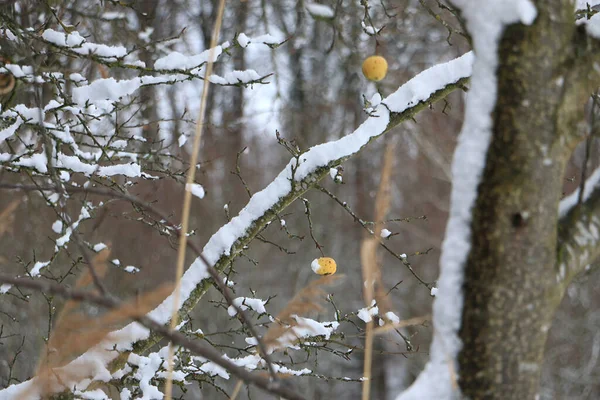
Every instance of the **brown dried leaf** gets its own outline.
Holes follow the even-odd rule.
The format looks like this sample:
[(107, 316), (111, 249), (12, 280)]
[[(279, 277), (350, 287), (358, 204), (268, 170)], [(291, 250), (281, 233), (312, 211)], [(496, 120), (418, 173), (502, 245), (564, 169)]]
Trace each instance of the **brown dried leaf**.
[[(91, 261), (91, 266), (94, 270), (97, 276), (100, 278), (104, 277), (106, 273), (108, 268), (108, 264), (107, 262), (110, 255), (110, 248), (106, 247), (96, 254)], [(93, 283), (93, 277), (88, 267), (81, 276), (76, 283), (75, 288), (83, 288)]]
[(5, 209), (0, 212), (0, 237), (2, 237), (5, 233), (9, 231), (12, 223), (14, 219), (14, 211), (17, 209), (21, 202), (21, 198), (19, 198), (14, 200), (10, 203), (8, 205)]
[(169, 284), (164, 284), (152, 291), (144, 294), (129, 302), (124, 304), (116, 310), (110, 311), (103, 315), (101, 319), (97, 322), (101, 325), (117, 325), (128, 320), (143, 316), (156, 307), (168, 296), (174, 291), (174, 284), (168, 283)]
[[(52, 334), (37, 370), (38, 386), (31, 390), (41, 390), (42, 394), (48, 393), (51, 386), (62, 380), (68, 381), (71, 377), (62, 370), (59, 376), (54, 369), (61, 367), (99, 343), (112, 331), (129, 320), (145, 315), (163, 301), (173, 290), (174, 284), (165, 284), (150, 292), (144, 294), (123, 304), (118, 308), (109, 311), (97, 317), (87, 315), (78, 308), (80, 301), (67, 301), (56, 323)], [(109, 253), (97, 255), (94, 259), (94, 263), (98, 264), (105, 261)], [(90, 283), (85, 276), (78, 281), (78, 285), (83, 286)], [(71, 376), (75, 378), (75, 373)]]

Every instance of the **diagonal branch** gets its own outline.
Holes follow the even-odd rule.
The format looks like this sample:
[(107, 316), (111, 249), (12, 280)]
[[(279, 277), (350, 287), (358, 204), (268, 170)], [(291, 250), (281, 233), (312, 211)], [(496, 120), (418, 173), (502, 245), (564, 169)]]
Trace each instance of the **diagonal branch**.
[[(167, 215), (157, 208), (152, 205), (141, 200), (134, 196), (124, 193), (108, 189), (92, 187), (87, 188), (62, 184), (60, 185), (29, 185), (6, 183), (0, 183), (0, 189), (11, 189), (25, 191), (52, 191), (70, 193), (92, 193), (104, 196), (126, 200), (153, 213), (163, 221), (165, 225), (169, 226), (177, 237), (181, 240), (184, 230), (179, 228), (171, 221)], [(273, 364), (270, 356), (267, 351), (262, 339), (258, 334), (254, 325), (248, 316), (246, 311), (234, 302), (233, 294), (220, 277), (218, 271), (210, 265), (194, 242), (187, 241), (185, 246), (190, 248), (195, 255), (204, 263), (212, 280), (224, 297), (228, 305), (234, 308), (237, 316), (241, 323), (247, 327), (250, 333), (257, 342), (257, 346), (270, 372)], [(80, 246), (86, 258), (85, 248)], [(91, 266), (92, 262), (87, 258), (87, 263)], [(101, 289), (99, 293), (106, 294)], [(171, 325), (171, 330), (176, 329)], [(93, 271), (92, 267), (89, 271)]]
[(559, 211), (560, 218), (559, 225), (557, 255), (557, 279), (566, 285), (578, 274), (585, 270), (587, 266), (597, 261), (600, 256), (600, 185), (600, 167), (586, 180), (584, 192), (581, 196), (579, 189), (561, 201)]
[[(318, 145), (292, 159), (280, 174), (263, 190), (255, 194), (240, 214), (218, 230), (211, 238), (204, 248), (202, 253), (210, 265), (221, 272), (244, 248), (258, 234), (289, 205), (329, 174), (329, 169), (339, 165), (362, 150), (371, 141), (385, 134), (404, 121), (412, 119), (416, 114), (457, 89), (464, 89), (470, 75), (473, 58), (472, 53), (468, 53), (452, 61), (429, 68), (407, 82), (375, 108), (368, 119), (354, 132), (338, 140)], [(184, 301), (179, 312), (180, 318), (191, 311), (207, 291), (212, 283), (206, 267), (199, 257), (188, 269), (182, 279), (181, 297)], [(161, 331), (141, 332), (131, 324), (119, 331), (117, 336), (123, 339), (114, 345), (126, 348), (132, 348), (133, 353), (143, 353), (164, 337)], [(173, 297), (172, 295), (150, 313), (149, 317), (159, 323), (165, 324), (169, 322)], [(128, 353), (118, 355), (113, 352), (111, 356), (112, 361), (108, 367), (112, 372), (117, 370), (127, 361)]]
[[(279, 381), (274, 381), (257, 373), (253, 373), (223, 357), (221, 353), (211, 347), (201, 345), (199, 342), (188, 339), (184, 335), (161, 324), (146, 316), (142, 316), (134, 319), (145, 327), (159, 333), (176, 345), (186, 348), (194, 354), (205, 358), (224, 368), (246, 382), (251, 383), (264, 390), (291, 400), (304, 400), (304, 397), (288, 386)], [(118, 308), (122, 303), (108, 295), (101, 295), (93, 292), (70, 288), (45, 280), (35, 280), (12, 277), (0, 274), (0, 282), (28, 288), (50, 294), (59, 295), (68, 299), (82, 301), (101, 306), (108, 309)], [(19, 389), (15, 386), (11, 390)]]

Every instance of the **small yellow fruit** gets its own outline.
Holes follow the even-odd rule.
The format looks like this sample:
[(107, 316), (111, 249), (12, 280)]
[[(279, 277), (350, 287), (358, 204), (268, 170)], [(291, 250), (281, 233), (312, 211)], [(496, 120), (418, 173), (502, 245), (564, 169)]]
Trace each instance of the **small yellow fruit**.
[(317, 259), (316, 259), (311, 263), (311, 267), (313, 271), (317, 274), (322, 275), (331, 275), (335, 273), (337, 268), (336, 262), (333, 258), (327, 257), (322, 257)]
[(380, 56), (370, 56), (363, 62), (362, 67), (362, 71), (365, 77), (370, 80), (375, 81), (379, 81), (386, 77), (388, 66), (386, 59)]

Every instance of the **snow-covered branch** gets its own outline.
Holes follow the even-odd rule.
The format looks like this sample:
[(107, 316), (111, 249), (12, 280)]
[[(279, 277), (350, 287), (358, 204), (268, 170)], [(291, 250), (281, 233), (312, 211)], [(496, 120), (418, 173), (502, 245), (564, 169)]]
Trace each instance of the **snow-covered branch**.
[(558, 267), (557, 276), (557, 282), (562, 284), (567, 285), (575, 275), (597, 261), (600, 256), (600, 185), (600, 169), (597, 169), (586, 181), (582, 196), (579, 188), (561, 201), (559, 208), (560, 225), (559, 223), (557, 262)]
[(459, 138), (452, 165), (453, 184), (450, 201), (450, 216), (446, 229), (440, 261), (440, 277), (438, 281), (438, 290), (433, 307), (434, 335), (430, 352), (430, 358), (424, 370), (410, 388), (398, 396), (397, 400), (444, 399), (459, 399), (458, 374), (458, 355), (462, 345), (459, 334), (463, 309), (463, 285), (465, 278), (465, 267), (472, 245), (472, 229), (473, 207), (477, 199), (477, 192), (485, 166), (488, 148), (492, 138), (492, 116), (497, 94), (498, 42), (506, 24), (520, 22), (531, 25), (537, 14), (532, 2), (515, 0), (501, 3), (490, 1), (475, 5), (467, 1), (455, 1), (466, 20), (467, 27), (473, 38), (474, 50), (476, 54), (470, 91), (467, 97), (465, 119)]
[[(203, 255), (217, 270), (222, 270), (264, 228), (291, 203), (330, 173), (330, 169), (340, 164), (363, 149), (370, 141), (386, 133), (402, 122), (412, 118), (415, 114), (464, 85), (470, 75), (473, 58), (470, 52), (461, 57), (429, 69), (416, 76), (379, 104), (375, 105), (370, 117), (354, 132), (338, 140), (316, 146), (292, 159), (276, 178), (263, 190), (252, 197), (247, 205), (238, 215), (214, 234), (204, 248)], [(127, 352), (143, 352), (162, 338), (159, 332), (146, 330), (134, 323), (108, 335), (104, 342), (89, 351), (95, 355), (96, 372), (92, 372), (90, 378), (106, 380), (107, 366), (112, 374), (122, 366), (127, 358)], [(181, 280), (181, 297), (184, 301), (180, 311), (181, 320), (193, 308), (211, 285), (208, 272), (199, 257), (188, 269)], [(172, 295), (147, 316), (156, 322), (164, 325), (169, 321)], [(86, 353), (65, 367), (64, 371), (74, 368), (81, 368), (82, 360), (90, 360), (90, 355)], [(125, 353), (120, 356), (114, 349)], [(24, 382), (22, 388), (30, 383)]]
[[(138, 324), (159, 333), (178, 346), (181, 346), (191, 351), (191, 353), (208, 359), (217, 366), (231, 372), (244, 381), (250, 382), (272, 393), (277, 394), (291, 400), (303, 400), (304, 398), (288, 386), (279, 381), (275, 382), (261, 375), (251, 373), (247, 369), (224, 357), (217, 350), (210, 346), (202, 345), (189, 339), (177, 331), (170, 331), (167, 327), (157, 323), (150, 318), (145, 316), (136, 318)], [(120, 302), (110, 297), (83, 290), (73, 289), (45, 280), (31, 280), (0, 275), (0, 281), (17, 286), (26, 287), (47, 293), (59, 295), (72, 300), (80, 300), (109, 309), (120, 307)], [(58, 391), (73, 388), (77, 390), (84, 390), (86, 385), (79, 382), (84, 381), (89, 383), (88, 378), (90, 374), (98, 376), (101, 372), (106, 379), (112, 376), (99, 364), (103, 357), (92, 350), (74, 362), (79, 368), (66, 371), (61, 368), (54, 370), (55, 376), (60, 379), (52, 386)], [(0, 392), (0, 399), (19, 398), (25, 391), (30, 399), (38, 394), (36, 384), (36, 378), (18, 385), (12, 386)], [(147, 379), (149, 381), (156, 371), (151, 371)], [(133, 363), (130, 356), (128, 362)]]

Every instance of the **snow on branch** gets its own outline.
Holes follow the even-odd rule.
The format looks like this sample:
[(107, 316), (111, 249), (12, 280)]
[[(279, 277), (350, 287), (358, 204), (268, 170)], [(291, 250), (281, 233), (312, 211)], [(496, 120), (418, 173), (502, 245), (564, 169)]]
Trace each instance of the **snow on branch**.
[(60, 47), (68, 48), (81, 55), (88, 55), (92, 54), (110, 61), (114, 61), (127, 55), (127, 50), (122, 46), (111, 46), (100, 44), (90, 43), (76, 31), (73, 31), (67, 34), (50, 29), (46, 29), (42, 34), (42, 38), (53, 45)]
[[(29, 168), (34, 175), (44, 175), (53, 169), (57, 170), (62, 180), (69, 181), (72, 173), (105, 177), (121, 176), (131, 178), (157, 179), (143, 172), (137, 158), (148, 158), (147, 154), (142, 151), (146, 140), (140, 125), (130, 124), (115, 125), (114, 120), (134, 121), (135, 112), (130, 112), (129, 107), (136, 102), (136, 92), (144, 86), (164, 85), (204, 78), (204, 68), (208, 60), (209, 49), (197, 55), (187, 55), (177, 52), (168, 52), (162, 57), (156, 60), (154, 68), (148, 68), (134, 57), (135, 50), (129, 50), (119, 45), (113, 46), (91, 43), (75, 30), (65, 34), (48, 28), (40, 36), (27, 30), (15, 30), (14, 37), (25, 44), (29, 40), (43, 42), (59, 48), (61, 52), (80, 59), (84, 56), (92, 57), (97, 63), (110, 67), (120, 67), (146, 74), (128, 79), (114, 79), (105, 71), (103, 78), (88, 82), (81, 74), (73, 73), (66, 75), (60, 72), (40, 72), (27, 65), (21, 65), (0, 61), (0, 74), (10, 74), (16, 79), (29, 84), (48, 83), (55, 87), (56, 97), (43, 106), (29, 108), (21, 104), (11, 107), (4, 103), (0, 116), (0, 145), (9, 144), (11, 149), (10, 153), (0, 152), (0, 167), (14, 172)], [(228, 86), (246, 86), (254, 84), (264, 84), (270, 74), (262, 76), (253, 70), (227, 72), (223, 77), (212, 75), (208, 78), (212, 83)], [(227, 42), (215, 48), (215, 59), (236, 46), (242, 47), (259, 46), (275, 47), (282, 43), (268, 34), (251, 38), (240, 32), (233, 44)], [(110, 165), (98, 165), (100, 161)]]
[(600, 168), (597, 168), (586, 180), (583, 189), (583, 193), (581, 196), (581, 188), (577, 188), (574, 192), (562, 199), (559, 204), (559, 209), (558, 211), (560, 219), (564, 217), (580, 202), (586, 202), (591, 195), (597, 189), (600, 182)]
[(557, 282), (567, 285), (575, 275), (596, 262), (600, 254), (600, 219), (598, 215), (600, 208), (600, 168), (597, 168), (585, 182), (582, 195), (580, 187), (562, 200), (559, 205), (559, 216), (560, 220), (558, 242), (558, 269), (556, 278)]
[[(263, 190), (255, 194), (237, 216), (221, 228), (210, 238), (203, 251), (205, 258), (219, 270), (226, 265), (269, 223), (276, 218), (279, 213), (321, 179), (328, 175), (330, 170), (358, 152), (372, 140), (387, 132), (397, 125), (413, 116), (428, 105), (444, 97), (452, 91), (462, 86), (470, 75), (472, 59), (472, 53), (467, 53), (461, 57), (447, 63), (435, 66), (421, 73), (401, 87), (376, 108), (373, 116), (366, 120), (356, 131), (338, 140), (318, 145), (293, 158), (274, 180)], [(206, 269), (198, 258), (187, 271), (182, 279), (182, 299), (186, 299), (181, 313), (191, 310), (208, 286), (203, 282), (207, 276)], [(157, 308), (150, 315), (158, 321), (167, 322), (172, 299), (171, 296)]]
[(398, 396), (397, 400), (450, 399), (459, 398), (457, 357), (462, 345), (458, 335), (462, 317), (464, 269), (471, 246), (471, 213), (477, 197), (477, 190), (485, 164), (487, 152), (492, 136), (492, 113), (496, 102), (497, 84), (496, 71), (498, 67), (498, 43), (505, 25), (519, 22), (530, 25), (536, 17), (536, 9), (529, 0), (508, 0), (503, 2), (485, 1), (476, 5), (466, 0), (458, 0), (453, 3), (460, 8), (473, 38), (475, 57), (471, 87), (466, 101), (465, 121), (458, 139), (452, 166), (453, 183), (450, 201), (450, 213), (440, 259), (440, 277), (438, 281), (438, 290), (433, 306), (434, 335), (430, 351), (430, 359), (424, 370), (410, 388)]
[[(67, 34), (50, 29), (46, 29), (42, 34), (42, 40), (65, 51), (81, 55), (93, 56), (100, 63), (147, 72), (151, 72), (163, 74), (174, 73), (178, 74), (158, 77), (142, 77), (128, 81), (117, 82), (113, 80), (109, 83), (111, 88), (115, 88), (115, 82), (119, 84), (125, 88), (117, 88), (116, 94), (124, 91), (130, 94), (134, 90), (142, 86), (179, 82), (191, 79), (203, 79), (202, 69), (209, 60), (209, 55), (213, 54), (211, 62), (217, 61), (222, 54), (231, 51), (236, 45), (245, 48), (263, 45), (275, 48), (283, 42), (270, 35), (262, 35), (252, 39), (242, 33), (237, 36), (233, 43), (227, 42), (194, 55), (188, 55), (173, 51), (155, 60), (153, 68), (149, 68), (141, 61), (132, 58), (133, 50), (129, 51), (122, 46), (110, 46), (88, 42), (78, 31), (73, 31)], [(215, 75), (210, 76), (211, 83), (225, 86), (262, 84), (269, 75), (261, 76), (253, 70), (234, 71), (223, 77)], [(17, 71), (14, 76), (19, 77), (23, 75), (23, 71)], [(12, 72), (17, 68), (13, 66), (8, 69)], [(107, 81), (105, 79), (101, 79), (95, 82)], [(106, 93), (105, 89), (102, 93)]]
[[(221, 270), (269, 223), (290, 204), (319, 181), (328, 175), (331, 168), (337, 166), (358, 152), (372, 140), (384, 134), (402, 122), (410, 119), (420, 111), (464, 85), (470, 76), (473, 57), (470, 52), (456, 59), (424, 71), (402, 86), (374, 109), (372, 115), (354, 132), (338, 140), (318, 145), (294, 157), (273, 181), (263, 190), (255, 194), (237, 216), (215, 233), (203, 249), (203, 256), (216, 268)], [(125, 360), (121, 356), (113, 350), (142, 352), (160, 340), (160, 335), (154, 334), (135, 322), (120, 330), (112, 333), (103, 342), (63, 368), (65, 372), (72, 368), (81, 368), (81, 363), (93, 358), (96, 366), (88, 375), (93, 379), (107, 380), (107, 369), (115, 371), (122, 367)], [(184, 301), (179, 314), (183, 316), (193, 308), (211, 285), (205, 265), (197, 258), (181, 279), (181, 297)], [(155, 321), (165, 325), (169, 320), (173, 299), (172, 295), (147, 315)], [(17, 386), (26, 387), (30, 385), (29, 381)], [(11, 387), (11, 393), (16, 393), (18, 387)], [(6, 389), (0, 392), (0, 398), (6, 393)]]

